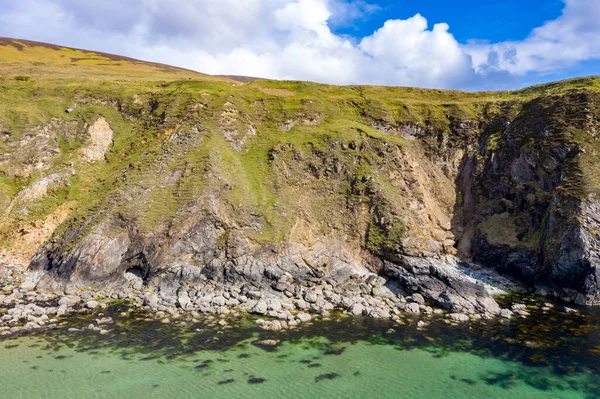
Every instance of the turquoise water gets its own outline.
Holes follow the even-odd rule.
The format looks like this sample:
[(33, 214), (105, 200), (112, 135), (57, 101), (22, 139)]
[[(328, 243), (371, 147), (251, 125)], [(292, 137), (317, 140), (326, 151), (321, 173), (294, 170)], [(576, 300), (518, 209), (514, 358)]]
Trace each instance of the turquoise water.
[[(263, 332), (256, 329), (251, 320), (229, 320), (232, 328), (220, 328), (212, 321), (183, 325), (166, 325), (138, 320), (133, 316), (118, 316), (123, 308), (114, 308), (112, 314), (118, 321), (109, 335), (86, 332), (70, 333), (65, 329), (0, 341), (1, 398), (272, 398), (290, 397), (299, 398), (600, 398), (599, 351), (600, 341), (595, 316), (566, 316), (557, 312), (508, 323), (491, 322), (450, 327), (440, 319), (424, 329), (417, 329), (415, 319), (402, 326), (386, 321), (352, 318), (318, 322), (300, 329), (283, 333)], [(89, 325), (89, 318), (83, 317), (68, 327)]]

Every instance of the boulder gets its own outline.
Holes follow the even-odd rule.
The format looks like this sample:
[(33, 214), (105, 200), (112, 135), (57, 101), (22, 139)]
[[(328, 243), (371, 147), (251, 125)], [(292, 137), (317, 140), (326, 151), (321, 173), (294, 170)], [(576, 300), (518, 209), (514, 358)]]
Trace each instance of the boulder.
[(350, 314), (351, 313), (354, 315), (361, 315), (364, 313), (365, 309), (363, 305), (359, 303), (355, 303), (351, 306), (350, 310)]
[(296, 317), (297, 319), (302, 322), (307, 322), (311, 320), (312, 318), (310, 314), (303, 312), (301, 312), (296, 315)]
[(250, 313), (263, 315), (267, 313), (268, 311), (268, 306), (266, 302), (261, 300), (256, 303), (256, 305), (250, 309)]
[(313, 290), (310, 290), (306, 292), (304, 296), (305, 301), (309, 303), (316, 303), (318, 299), (318, 295), (317, 292)]

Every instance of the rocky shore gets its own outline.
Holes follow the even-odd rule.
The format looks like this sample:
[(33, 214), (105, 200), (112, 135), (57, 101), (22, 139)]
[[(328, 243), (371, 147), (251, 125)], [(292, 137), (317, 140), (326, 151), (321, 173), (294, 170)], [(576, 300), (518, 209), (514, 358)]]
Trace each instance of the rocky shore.
[(46, 292), (36, 289), (31, 275), (17, 287), (0, 282), (0, 336), (40, 329), (51, 328), (64, 324), (70, 314), (95, 312), (99, 318), (87, 328), (105, 335), (109, 332), (111, 319), (104, 317), (102, 310), (115, 303), (126, 302), (152, 319), (167, 323), (198, 320), (203, 317), (216, 317), (220, 326), (227, 327), (227, 317), (239, 317), (248, 313), (261, 316), (256, 322), (265, 330), (279, 330), (292, 328), (316, 318), (327, 318), (335, 314), (391, 319), (401, 324), (417, 319), (420, 327), (427, 325), (427, 320), (436, 315), (452, 323), (484, 318), (500, 318), (506, 320), (516, 316), (525, 318), (529, 314), (524, 304), (513, 305), (511, 309), (501, 309), (490, 294), (503, 292), (471, 277), (451, 262), (424, 258), (406, 258), (399, 264), (387, 264), (382, 273), (385, 277), (373, 273), (355, 274), (339, 279), (313, 276), (300, 281), (289, 274), (268, 269), (264, 271), (265, 279), (259, 286), (245, 282), (238, 284), (223, 284), (215, 281), (187, 284), (169, 280), (155, 286), (149, 286), (137, 275), (129, 273), (125, 276), (129, 283), (125, 286), (103, 290), (68, 288), (62, 291)]

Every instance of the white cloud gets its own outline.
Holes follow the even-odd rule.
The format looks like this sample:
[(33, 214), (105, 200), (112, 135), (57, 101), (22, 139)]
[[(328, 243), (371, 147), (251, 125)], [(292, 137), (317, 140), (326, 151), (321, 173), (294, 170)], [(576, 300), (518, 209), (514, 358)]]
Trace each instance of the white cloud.
[(484, 73), (491, 71), (506, 71), (512, 74), (521, 75), (533, 72), (540, 73), (548, 73), (555, 72), (585, 60), (600, 59), (600, 0), (565, 0), (565, 7), (561, 16), (555, 20), (550, 21), (532, 31), (530, 35), (523, 41), (509, 41), (492, 44), (483, 42), (471, 41), (464, 49), (472, 57), (474, 66), (477, 72)]
[[(448, 31), (448, 25), (443, 23), (434, 25), (433, 30), (427, 30), (427, 20), (419, 14), (406, 20), (389, 20), (378, 30), (374, 34), (363, 39), (359, 47), (374, 60), (376, 65), (398, 82), (411, 82), (415, 85), (453, 86), (470, 76), (472, 72), (470, 59), (462, 50), (459, 44)], [(382, 82), (389, 78), (382, 76)]]
[(550, 72), (589, 58), (599, 58), (600, 11), (596, 0), (567, 0), (563, 16), (534, 30), (528, 38), (520, 42), (486, 43), (472, 41), (465, 45), (458, 44), (446, 23), (437, 24), (429, 29), (425, 18), (418, 14), (405, 20), (388, 20), (380, 29), (358, 41), (332, 32), (331, 27), (349, 24), (377, 11), (377, 7), (363, 0), (132, 0), (125, 2), (117, 0), (1, 0), (0, 35), (37, 40), (114, 53), (176, 65), (212, 74), (237, 74), (286, 79), (301, 79), (340, 84), (350, 83), (404, 85), (447, 88), (475, 88), (497, 86), (508, 77), (533, 72)]

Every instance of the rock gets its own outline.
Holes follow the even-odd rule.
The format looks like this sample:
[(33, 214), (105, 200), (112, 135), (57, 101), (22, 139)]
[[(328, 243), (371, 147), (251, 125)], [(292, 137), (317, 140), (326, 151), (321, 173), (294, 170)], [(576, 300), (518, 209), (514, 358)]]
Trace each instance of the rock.
[(254, 341), (255, 344), (260, 345), (273, 346), (278, 345), (280, 341), (279, 340), (267, 339), (265, 340), (260, 340)]
[(129, 281), (129, 286), (135, 290), (140, 290), (143, 286), (144, 282), (143, 277), (144, 279), (144, 274), (142, 270), (137, 268), (131, 268), (133, 269), (128, 269), (124, 274), (125, 279)]
[(37, 284), (37, 281), (35, 281), (28, 279), (29, 280), (25, 280), (21, 285), (21, 289), (25, 290), (26, 291), (30, 291), (34, 290)]
[(187, 292), (184, 292), (178, 296), (177, 301), (179, 306), (183, 309), (187, 309), (191, 304), (191, 302)]
[(69, 301), (67, 305), (68, 306), (72, 307), (78, 305), (82, 300), (79, 296), (73, 295), (74, 296), (69, 297)]
[(255, 306), (251, 308), (250, 313), (254, 314), (258, 314), (262, 315), (266, 314), (268, 310), (268, 306), (266, 302), (261, 300), (257, 302)]
[(211, 303), (216, 306), (223, 306), (225, 305), (227, 301), (224, 296), (217, 296), (212, 299)]
[(420, 308), (419, 304), (418, 304), (414, 302), (404, 305), (404, 309), (406, 312), (413, 313), (420, 313)]
[(154, 293), (149, 293), (151, 294), (146, 294), (144, 297), (144, 303), (152, 308), (157, 308), (159, 303), (159, 296)]
[(451, 320), (461, 322), (465, 322), (470, 320), (468, 319), (470, 319), (468, 315), (460, 313), (451, 313), (446, 316), (446, 317)]
[(300, 309), (307, 309), (308, 307), (308, 306), (307, 302), (302, 299), (298, 299), (295, 303), (296, 307)]
[(530, 313), (524, 310), (516, 309), (518, 310), (514, 310), (514, 313), (519, 315), (520, 316), (525, 318), (526, 317), (530, 316)]
[(112, 142), (113, 136), (113, 132), (108, 123), (104, 117), (99, 117), (88, 129), (88, 133), (91, 138), (91, 144), (83, 148), (83, 154), (86, 159), (91, 162), (104, 159), (106, 153)]
[(579, 313), (579, 311), (575, 309), (567, 307), (564, 307), (564, 311), (567, 313), (571, 314), (575, 314)]
[(68, 306), (69, 302), (70, 302), (70, 298), (68, 297), (60, 297), (62, 298), (58, 301), (58, 305), (61, 306)]
[(425, 299), (424, 298), (421, 294), (417, 293), (416, 293), (411, 296), (412, 301), (413, 301), (416, 303), (421, 305), (425, 303)]
[(282, 306), (280, 301), (279, 300), (275, 298), (272, 298), (268, 300), (267, 303), (268, 310), (278, 312), (282, 310)]
[(349, 312), (356, 316), (358, 315), (362, 315), (365, 311), (365, 310), (364, 306), (359, 303), (354, 303), (351, 307)]
[(91, 300), (85, 303), (85, 307), (89, 309), (94, 309), (101, 305), (100, 304), (100, 303), (94, 300)]
[(508, 319), (512, 318), (513, 313), (511, 310), (507, 309), (501, 309), (500, 313), (499, 311), (499, 316), (503, 318)]
[(284, 283), (279, 282), (277, 283), (272, 284), (272, 288), (277, 291), (281, 292), (286, 291), (287, 288), (288, 290), (289, 285)]
[(377, 307), (372, 309), (371, 309), (369, 313), (368, 312), (369, 316), (376, 318), (389, 318), (392, 316), (391, 315), (387, 309), (383, 307)]
[(260, 328), (265, 330), (272, 331), (278, 331), (287, 328), (287, 324), (285, 321), (279, 320), (273, 320), (271, 321), (266, 321), (260, 325)]
[(299, 321), (303, 322), (307, 322), (311, 320), (312, 318), (310, 314), (302, 312), (301, 312), (296, 315), (296, 316)]
[(318, 295), (317, 292), (313, 290), (310, 290), (306, 292), (304, 296), (305, 301), (309, 303), (316, 303), (318, 299)]
[(371, 275), (367, 278), (366, 282), (367, 284), (378, 287), (382, 286), (387, 282), (386, 279), (380, 276), (375, 275)]
[(399, 299), (388, 287), (384, 286), (374, 286), (371, 291), (372, 295), (390, 299), (392, 300), (399, 301)]

